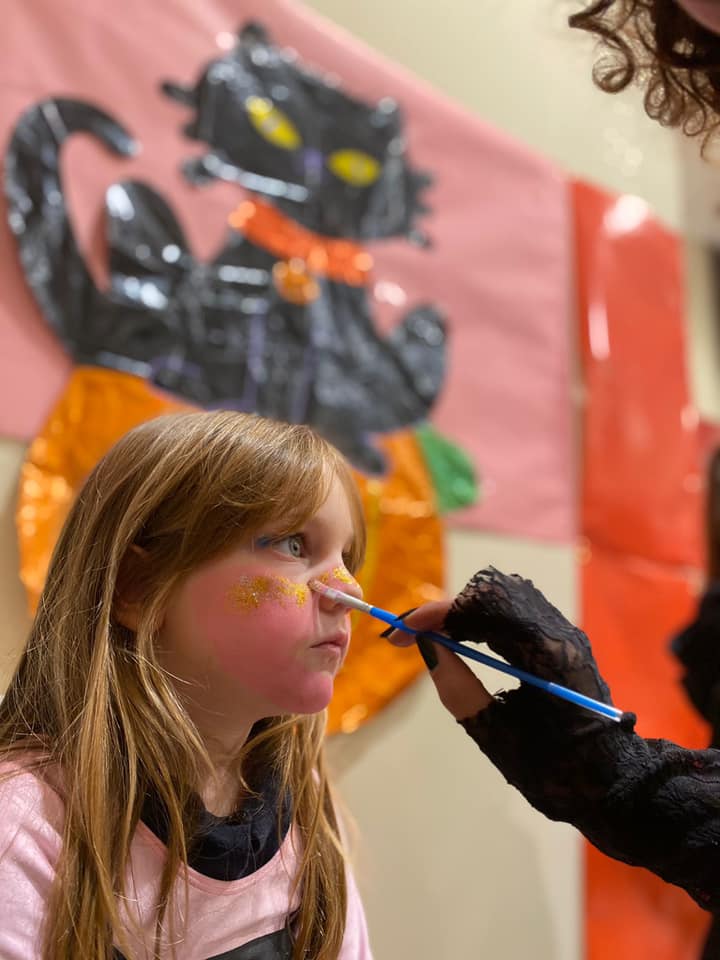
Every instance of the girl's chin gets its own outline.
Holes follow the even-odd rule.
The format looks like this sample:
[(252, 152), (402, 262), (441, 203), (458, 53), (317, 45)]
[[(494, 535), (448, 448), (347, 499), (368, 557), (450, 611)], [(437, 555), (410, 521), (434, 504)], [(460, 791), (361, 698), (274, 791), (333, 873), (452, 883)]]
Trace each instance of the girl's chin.
[(282, 712), (300, 714), (312, 714), (321, 712), (328, 707), (334, 693), (334, 676), (327, 675), (313, 684), (311, 688), (303, 691), (297, 691), (287, 698), (287, 703)]

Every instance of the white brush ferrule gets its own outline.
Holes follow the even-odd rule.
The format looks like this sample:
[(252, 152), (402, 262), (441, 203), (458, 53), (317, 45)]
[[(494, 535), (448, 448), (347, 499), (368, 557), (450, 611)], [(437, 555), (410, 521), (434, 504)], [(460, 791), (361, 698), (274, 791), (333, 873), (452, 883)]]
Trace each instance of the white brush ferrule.
[(360, 599), (336, 589), (316, 580), (308, 582), (311, 589), (336, 602), (365, 613), (371, 612), (371, 605)]

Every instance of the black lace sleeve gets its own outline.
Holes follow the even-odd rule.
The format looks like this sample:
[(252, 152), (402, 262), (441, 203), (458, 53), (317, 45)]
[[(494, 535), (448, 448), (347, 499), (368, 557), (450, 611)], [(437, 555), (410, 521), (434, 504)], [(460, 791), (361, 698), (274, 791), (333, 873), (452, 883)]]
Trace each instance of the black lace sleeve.
[(709, 585), (700, 602), (696, 618), (672, 640), (672, 650), (685, 668), (683, 684), (694, 706), (713, 727), (713, 745), (720, 745), (720, 583), (714, 582)]
[[(704, 909), (720, 910), (720, 750), (691, 751), (664, 740), (643, 739), (633, 731), (634, 715), (626, 714), (619, 725), (527, 685), (517, 689), (499, 696), (488, 708), (461, 724), (508, 781), (548, 818), (571, 823), (602, 851), (616, 859), (652, 870), (668, 882), (682, 886)], [(449, 611), (444, 627), (457, 641), (483, 641), (514, 665), (609, 703), (611, 693), (600, 675), (587, 637), (562, 616), (529, 581), (488, 568), (475, 575)]]
[(687, 750), (665, 740), (647, 740), (614, 722), (591, 718), (579, 723), (576, 708), (559, 702), (550, 706), (547, 695), (528, 686), (505, 694), (478, 715), (461, 724), (512, 786), (517, 787), (534, 807), (551, 819), (571, 823), (605, 854), (629, 864), (648, 868), (668, 882), (682, 886), (705, 910), (720, 910), (720, 750)]

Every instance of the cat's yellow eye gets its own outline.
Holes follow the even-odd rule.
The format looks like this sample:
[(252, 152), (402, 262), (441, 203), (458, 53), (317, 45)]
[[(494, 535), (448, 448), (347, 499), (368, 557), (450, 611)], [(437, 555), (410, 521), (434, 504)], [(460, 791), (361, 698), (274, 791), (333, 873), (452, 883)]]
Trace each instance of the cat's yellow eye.
[(328, 158), (327, 163), (329, 168), (337, 177), (354, 186), (359, 187), (368, 186), (377, 180), (381, 169), (379, 162), (368, 154), (358, 150), (350, 149), (343, 149), (332, 153)]
[(255, 129), (270, 143), (282, 149), (289, 150), (295, 150), (301, 145), (302, 141), (301, 135), (290, 119), (268, 99), (255, 96), (246, 98), (245, 105), (247, 114)]

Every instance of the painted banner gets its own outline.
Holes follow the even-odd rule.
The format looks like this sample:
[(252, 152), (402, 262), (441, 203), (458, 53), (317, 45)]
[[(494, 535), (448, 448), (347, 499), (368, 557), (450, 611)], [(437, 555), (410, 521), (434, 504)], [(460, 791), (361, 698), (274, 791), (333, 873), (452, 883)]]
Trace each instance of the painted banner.
[[(46, 223), (65, 205), (70, 212), (80, 268), (89, 270), (93, 285), (64, 282), (58, 257), (38, 260), (32, 242), (25, 244), (22, 276), (11, 231), (0, 230), (4, 297), (0, 312), (0, 435), (30, 439), (39, 431), (69, 376), (70, 359), (146, 375), (148, 368), (126, 344), (131, 325), (148, 346), (165, 334), (162, 298), (191, 264), (194, 282), (218, 303), (231, 285), (264, 265), (227, 256), (229, 212), (236, 210), (239, 230), (265, 237), (279, 232), (263, 203), (241, 209), (242, 197), (265, 198), (287, 215), (300, 195), (272, 196), (273, 182), (288, 183), (282, 159), (302, 160), (305, 187), (315, 177), (357, 188), (378, 175), (377, 156), (384, 157), (381, 180), (400, 170), (402, 189), (386, 192), (395, 205), (400, 195), (411, 215), (399, 229), (395, 207), (376, 205), (358, 251), (328, 213), (338, 192), (322, 187), (320, 213), (291, 231), (294, 251), (308, 236), (339, 235), (346, 247), (320, 243), (321, 280), (336, 282), (343, 263), (359, 253), (361, 282), (343, 272), (345, 286), (367, 292), (366, 323), (384, 346), (373, 355), (392, 367), (393, 377), (379, 378), (372, 402), (361, 386), (367, 337), (343, 340), (340, 355), (355, 375), (355, 414), (346, 406), (344, 423), (318, 424), (366, 466), (382, 460), (372, 439), (428, 417), (448, 446), (438, 449), (434, 433), (418, 441), (441, 465), (459, 449), (468, 453), (483, 487), (480, 503), (452, 514), (451, 523), (568, 543), (575, 530), (570, 446), (568, 302), (568, 216), (565, 180), (555, 167), (486, 125), (321, 18), (287, 0), (177, 0), (157, 6), (129, 0), (121, 18), (89, 0), (71, 0), (62, 6), (43, 0), (15, 5), (1, 43), (0, 128), (15, 160), (9, 217), (18, 238), (28, 234), (23, 205), (39, 182), (23, 182), (24, 160), (51, 144), (59, 156), (60, 185), (41, 212)], [(206, 361), (194, 354), (179, 372), (177, 352), (166, 350), (150, 364), (153, 383), (201, 402), (229, 403), (220, 375), (193, 380), (193, 369)], [(277, 76), (313, 69), (326, 91), (323, 102), (305, 89), (304, 115), (294, 98), (304, 81), (276, 82)], [(221, 122), (241, 74), (253, 89), (242, 101), (242, 124)], [(313, 278), (276, 270), (273, 282), (298, 297), (313, 291)], [(72, 339), (90, 306), (102, 337)], [(444, 340), (444, 355), (434, 366), (422, 357), (421, 347)], [(464, 488), (455, 497), (451, 481), (444, 489), (450, 507), (468, 501)], [(139, 208), (146, 214), (134, 236), (126, 218)], [(249, 392), (232, 383), (233, 402), (248, 403)], [(264, 138), (263, 155), (239, 134)], [(318, 149), (317, 136), (336, 141), (326, 153)], [(174, 302), (186, 309), (192, 282)], [(235, 349), (255, 350), (252, 333)], [(358, 142), (358, 115), (370, 126)], [(214, 353), (229, 349), (220, 330)], [(154, 330), (144, 323), (153, 312), (160, 317)], [(392, 365), (394, 347), (408, 362)]]

